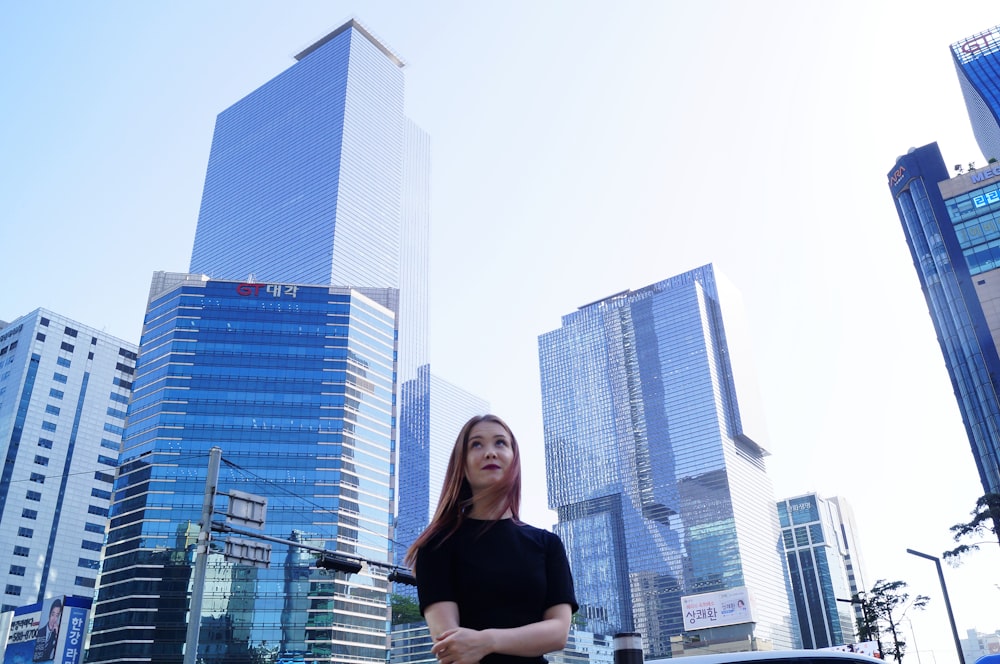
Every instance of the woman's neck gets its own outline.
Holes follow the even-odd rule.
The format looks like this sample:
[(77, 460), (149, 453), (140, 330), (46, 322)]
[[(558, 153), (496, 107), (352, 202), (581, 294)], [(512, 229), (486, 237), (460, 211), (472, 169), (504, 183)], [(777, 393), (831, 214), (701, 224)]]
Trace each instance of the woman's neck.
[(501, 511), (501, 504), (497, 503), (489, 504), (482, 504), (474, 501), (467, 515), (470, 518), (481, 520), (496, 520), (513, 518), (512, 510), (509, 506)]

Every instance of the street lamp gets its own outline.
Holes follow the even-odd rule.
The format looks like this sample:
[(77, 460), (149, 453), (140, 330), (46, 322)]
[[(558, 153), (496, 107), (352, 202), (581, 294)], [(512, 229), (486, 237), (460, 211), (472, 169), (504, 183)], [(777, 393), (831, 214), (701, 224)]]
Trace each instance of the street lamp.
[(940, 559), (934, 556), (907, 548), (906, 552), (912, 555), (933, 561), (935, 563), (951, 628), (958, 656), (959, 664), (965, 664), (965, 659), (954, 618), (952, 609), (943, 573)]

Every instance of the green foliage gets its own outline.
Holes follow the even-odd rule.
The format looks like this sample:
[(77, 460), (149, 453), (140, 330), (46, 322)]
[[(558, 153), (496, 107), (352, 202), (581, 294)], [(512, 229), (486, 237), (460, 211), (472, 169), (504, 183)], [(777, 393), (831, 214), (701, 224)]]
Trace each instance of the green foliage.
[(977, 500), (975, 508), (970, 514), (974, 517), (969, 522), (957, 524), (950, 528), (954, 540), (960, 544), (954, 549), (944, 552), (943, 558), (953, 565), (959, 565), (962, 555), (978, 550), (983, 541), (969, 542), (962, 542), (968, 538), (982, 538), (991, 535), (998, 539), (996, 543), (1000, 543), (1000, 493), (986, 493)]
[[(902, 581), (878, 580), (864, 598), (860, 598), (865, 619), (859, 621), (859, 637), (863, 640), (876, 640), (884, 658), (893, 657), (897, 662), (901, 662), (906, 646), (906, 642), (900, 639), (897, 627), (906, 612), (912, 609), (922, 610), (930, 600), (928, 596), (918, 595), (912, 598), (905, 590), (907, 584)], [(883, 642), (882, 635), (891, 636), (892, 640), (888, 643)]]
[(392, 612), (392, 625), (420, 622), (424, 621), (417, 602), (410, 598), (402, 595), (392, 594), (390, 597)]

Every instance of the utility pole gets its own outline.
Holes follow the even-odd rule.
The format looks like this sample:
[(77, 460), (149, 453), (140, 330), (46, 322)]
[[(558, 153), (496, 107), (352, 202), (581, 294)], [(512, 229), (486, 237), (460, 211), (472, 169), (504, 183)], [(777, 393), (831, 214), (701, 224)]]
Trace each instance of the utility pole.
[(208, 555), (210, 548), (214, 502), (217, 490), (222, 449), (214, 445), (209, 452), (209, 460), (200, 526), (195, 553), (195, 562), (192, 580), (192, 587), (183, 664), (196, 664), (201, 622), (201, 612), (204, 594)]

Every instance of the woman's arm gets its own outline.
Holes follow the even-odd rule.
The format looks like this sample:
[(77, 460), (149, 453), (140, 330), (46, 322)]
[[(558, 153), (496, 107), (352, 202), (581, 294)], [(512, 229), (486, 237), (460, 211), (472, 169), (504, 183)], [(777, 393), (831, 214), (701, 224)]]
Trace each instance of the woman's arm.
[[(558, 604), (546, 610), (541, 621), (515, 628), (475, 630), (457, 627), (437, 633), (430, 617), (431, 610), (438, 606), (453, 603), (441, 602), (425, 609), (425, 616), (431, 629), (431, 634), (440, 633), (432, 650), (442, 664), (477, 664), (484, 656), (495, 653), (526, 657), (536, 657), (565, 647), (572, 613), (570, 604)], [(458, 613), (456, 604), (453, 615), (457, 624)]]
[(457, 602), (447, 601), (442, 601), (431, 604), (424, 609), (424, 618), (428, 625), (431, 637), (436, 642), (441, 639), (443, 634), (459, 627), (459, 614)]

